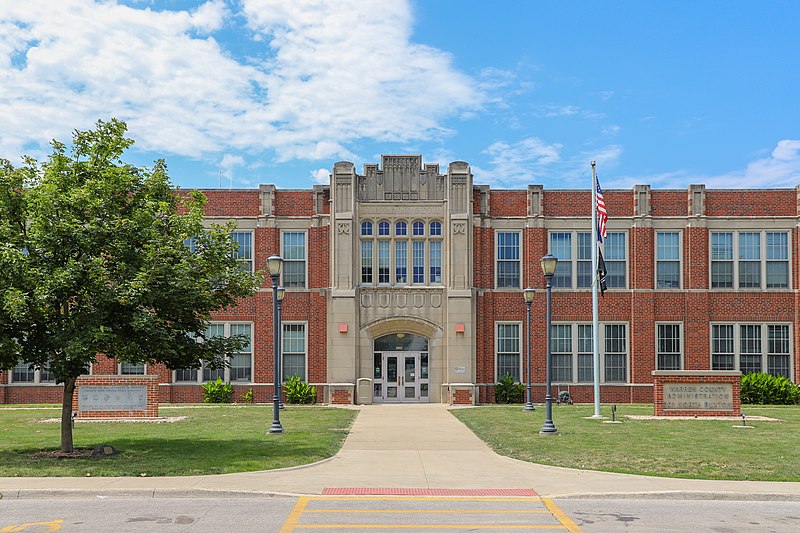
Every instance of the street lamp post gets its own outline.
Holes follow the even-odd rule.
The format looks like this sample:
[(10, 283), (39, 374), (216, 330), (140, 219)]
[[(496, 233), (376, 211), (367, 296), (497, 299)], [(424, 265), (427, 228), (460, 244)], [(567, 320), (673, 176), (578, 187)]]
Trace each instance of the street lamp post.
[(279, 362), (278, 366), (279, 370), (279, 388), (278, 393), (279, 409), (283, 410), (285, 408), (282, 399), (283, 366), (282, 363), (282, 342), (281, 338), (282, 334), (282, 304), (285, 294), (285, 290), (283, 286), (279, 286), (277, 289), (278, 315), (278, 323), (277, 338), (276, 343), (279, 348)]
[(280, 362), (279, 335), (280, 322), (279, 311), (279, 290), (278, 283), (282, 268), (283, 260), (280, 256), (272, 255), (267, 260), (270, 276), (272, 280), (273, 298), (273, 330), (274, 364), (273, 411), (273, 420), (268, 432), (271, 434), (283, 434), (283, 429), (280, 420), (280, 372), (279, 368)]
[(557, 258), (548, 252), (540, 261), (543, 273), (546, 279), (546, 400), (546, 411), (544, 424), (540, 430), (540, 435), (555, 435), (557, 431), (552, 419), (552, 406), (553, 400), (551, 392), (551, 309), (552, 279), (555, 272), (557, 262)]
[(526, 288), (523, 292), (526, 307), (527, 327), (527, 372), (526, 395), (526, 403), (524, 407), (524, 411), (534, 411), (535, 407), (532, 401), (531, 367), (531, 305), (533, 301), (535, 293), (535, 290), (531, 288)]

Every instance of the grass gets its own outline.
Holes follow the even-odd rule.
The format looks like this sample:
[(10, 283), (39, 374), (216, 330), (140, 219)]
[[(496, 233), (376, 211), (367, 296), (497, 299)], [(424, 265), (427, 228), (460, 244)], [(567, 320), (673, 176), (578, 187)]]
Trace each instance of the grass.
[(164, 416), (186, 416), (186, 420), (170, 423), (76, 423), (73, 436), (75, 448), (92, 448), (101, 444), (112, 446), (121, 453), (117, 456), (101, 459), (77, 458), (59, 459), (33, 457), (36, 452), (59, 449), (60, 444), (60, 423), (39, 421), (60, 416), (60, 409), (0, 409), (0, 476), (173, 476), (214, 474), (275, 469), (310, 463), (330, 457), (339, 450), (357, 413), (351, 410), (310, 406), (287, 406), (281, 414), (284, 435), (267, 435), (272, 419), (272, 406), (242, 406), (162, 407), (160, 414)]
[[(499, 454), (534, 463), (573, 468), (669, 477), (732, 480), (800, 481), (800, 447), (797, 443), (800, 432), (800, 406), (743, 406), (748, 416), (765, 416), (781, 420), (777, 422), (747, 420), (756, 429), (734, 429), (733, 425), (741, 425), (741, 421), (702, 420), (635, 420), (624, 418), (626, 414), (653, 415), (653, 405), (618, 405), (617, 420), (622, 420), (622, 424), (610, 424), (583, 418), (593, 415), (593, 405), (553, 405), (553, 420), (560, 434), (547, 437), (537, 434), (544, 421), (544, 406), (538, 406), (534, 413), (525, 413), (521, 405), (499, 406), (455, 410), (451, 412)], [(602, 414), (610, 418), (610, 406), (603, 406)]]

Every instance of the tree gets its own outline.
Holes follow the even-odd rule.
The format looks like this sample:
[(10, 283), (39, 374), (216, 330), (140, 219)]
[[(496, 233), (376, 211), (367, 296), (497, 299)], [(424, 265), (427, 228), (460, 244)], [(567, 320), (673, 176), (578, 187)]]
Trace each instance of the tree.
[[(164, 161), (156, 161), (152, 169), (125, 164), (120, 157), (134, 142), (125, 137), (126, 123), (114, 120), (98, 122), (94, 130), (73, 132), (72, 148), (53, 140), (50, 158), (42, 164), (28, 157), (18, 169), (6, 160), (0, 160), (0, 369), (10, 369), (21, 360), (32, 367), (47, 368), (64, 387), (61, 422), (61, 451), (72, 452), (71, 409), (76, 380), (102, 353), (128, 363), (162, 363), (171, 368), (223, 367), (226, 354), (243, 346), (244, 338), (204, 338), (212, 312), (235, 304), (239, 299), (255, 293), (261, 282), (261, 275), (242, 270), (234, 255), (235, 249), (229, 235), (233, 225), (205, 228), (202, 223), (205, 198), (201, 192), (181, 193), (171, 185)], [(193, 251), (184, 243), (193, 238)]]

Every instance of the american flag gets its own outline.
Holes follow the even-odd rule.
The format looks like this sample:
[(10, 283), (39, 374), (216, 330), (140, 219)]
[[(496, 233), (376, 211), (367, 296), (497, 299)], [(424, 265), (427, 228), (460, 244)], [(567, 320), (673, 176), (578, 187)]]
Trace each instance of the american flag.
[(606, 237), (606, 224), (608, 217), (602, 191), (598, 179), (596, 182), (597, 191), (596, 192), (596, 200), (597, 204), (596, 208), (597, 212), (598, 222), (597, 228), (598, 232), (598, 242), (602, 243), (604, 238)]

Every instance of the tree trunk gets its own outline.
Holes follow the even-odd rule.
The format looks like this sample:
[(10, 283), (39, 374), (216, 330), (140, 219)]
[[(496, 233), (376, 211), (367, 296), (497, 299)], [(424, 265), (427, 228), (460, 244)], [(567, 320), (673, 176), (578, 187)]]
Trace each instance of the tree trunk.
[(65, 453), (73, 453), (73, 447), (72, 416), (73, 396), (76, 385), (77, 377), (70, 377), (65, 379), (64, 386), (64, 391), (62, 404), (61, 425), (61, 451)]

